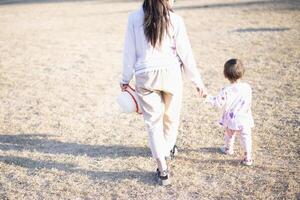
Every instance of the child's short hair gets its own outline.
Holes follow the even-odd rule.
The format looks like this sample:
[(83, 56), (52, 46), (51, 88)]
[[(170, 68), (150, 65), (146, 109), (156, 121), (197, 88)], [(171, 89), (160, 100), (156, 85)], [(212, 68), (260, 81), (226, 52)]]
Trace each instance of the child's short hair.
[(243, 65), (241, 61), (242, 60), (236, 59), (231, 59), (227, 61), (224, 66), (224, 75), (229, 81), (234, 82), (239, 79), (243, 77), (245, 70)]

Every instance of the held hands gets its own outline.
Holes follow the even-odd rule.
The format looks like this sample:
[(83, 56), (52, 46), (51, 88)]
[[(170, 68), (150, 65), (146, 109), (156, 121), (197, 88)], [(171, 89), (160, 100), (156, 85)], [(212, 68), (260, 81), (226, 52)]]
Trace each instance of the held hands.
[(205, 103), (214, 105), (215, 98), (211, 95), (209, 94), (208, 93), (205, 87), (205, 86), (201, 88), (199, 87), (197, 87), (197, 91), (200, 95), (200, 97), (204, 98), (204, 101)]
[(201, 87), (198, 87), (196, 88), (198, 93), (199, 93), (200, 97), (206, 98), (208, 94), (206, 88), (205, 87), (199, 88)]

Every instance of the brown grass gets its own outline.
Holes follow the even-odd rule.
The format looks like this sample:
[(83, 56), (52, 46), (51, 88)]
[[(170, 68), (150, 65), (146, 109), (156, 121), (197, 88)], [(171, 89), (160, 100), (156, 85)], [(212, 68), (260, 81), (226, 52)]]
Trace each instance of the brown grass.
[(154, 179), (155, 164), (147, 147), (147, 134), (141, 116), (120, 114), (115, 99), (119, 92), (118, 82), (121, 71), (122, 46), (128, 12), (135, 9), (141, 4), (137, 1), (56, 1), (52, 3), (31, 1), (0, 5), (0, 199), (266, 199), (300, 199), (299, 178), (299, 144), (300, 111), (299, 107), (300, 89), (299, 69), (300, 47), (300, 4), (296, 1), (196, 0), (178, 1), (176, 12), (184, 17), (197, 61), (204, 80), (212, 94), (216, 94), (220, 87), (226, 83), (222, 73), (223, 62), (232, 57), (240, 57), (247, 67), (245, 80), (253, 86), (253, 110), (256, 126), (253, 130), (255, 164), (252, 168), (240, 166), (241, 150), (237, 142), (237, 155), (230, 157), (220, 154), (218, 148), (222, 144), (223, 130), (217, 124), (219, 113), (208, 107), (197, 97), (195, 89), (190, 83), (185, 82), (185, 86), (182, 119), (178, 141), (180, 155), (170, 163), (173, 175), (173, 186), (166, 188), (157, 186)]

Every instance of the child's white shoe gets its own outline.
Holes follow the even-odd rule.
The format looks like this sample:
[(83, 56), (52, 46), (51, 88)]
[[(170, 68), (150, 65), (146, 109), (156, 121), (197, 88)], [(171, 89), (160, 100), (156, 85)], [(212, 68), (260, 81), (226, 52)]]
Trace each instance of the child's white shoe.
[(251, 166), (253, 164), (253, 160), (251, 159), (244, 158), (241, 162), (243, 165), (247, 166)]
[(227, 155), (233, 155), (234, 153), (233, 149), (229, 149), (229, 148), (225, 146), (221, 146), (223, 147), (220, 147), (220, 149), (222, 152), (223, 153)]

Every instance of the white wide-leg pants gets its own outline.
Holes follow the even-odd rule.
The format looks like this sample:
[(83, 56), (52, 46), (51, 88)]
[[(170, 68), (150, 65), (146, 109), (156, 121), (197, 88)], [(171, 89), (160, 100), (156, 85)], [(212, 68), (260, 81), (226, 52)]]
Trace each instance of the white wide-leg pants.
[(148, 139), (153, 158), (160, 159), (164, 159), (170, 155), (170, 151), (176, 143), (180, 115), (182, 95), (182, 77), (181, 68), (179, 67), (173, 69), (161, 69), (148, 72), (144, 72), (136, 75), (136, 90), (148, 132)]

